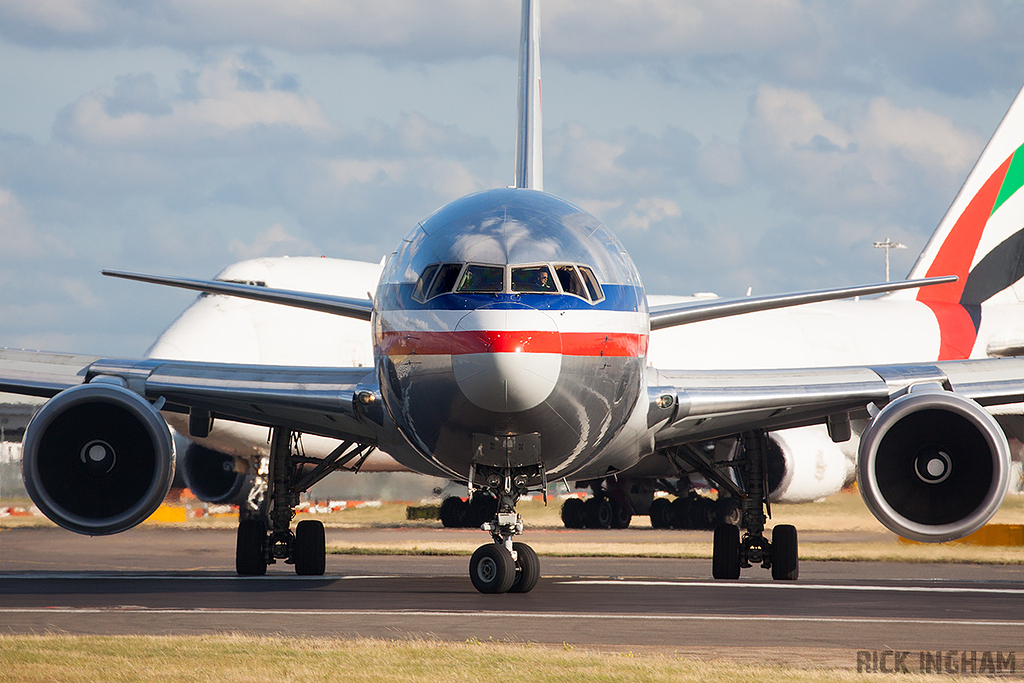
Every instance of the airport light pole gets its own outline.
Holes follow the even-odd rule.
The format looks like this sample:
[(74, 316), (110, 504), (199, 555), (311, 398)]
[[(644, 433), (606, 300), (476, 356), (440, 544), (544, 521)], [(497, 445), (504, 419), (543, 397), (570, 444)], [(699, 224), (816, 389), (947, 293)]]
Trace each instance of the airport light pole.
[(883, 241), (877, 241), (873, 243), (873, 247), (880, 248), (885, 250), (885, 281), (890, 282), (890, 268), (889, 251), (892, 249), (904, 249), (908, 247), (902, 243), (890, 241), (892, 240), (888, 237)]

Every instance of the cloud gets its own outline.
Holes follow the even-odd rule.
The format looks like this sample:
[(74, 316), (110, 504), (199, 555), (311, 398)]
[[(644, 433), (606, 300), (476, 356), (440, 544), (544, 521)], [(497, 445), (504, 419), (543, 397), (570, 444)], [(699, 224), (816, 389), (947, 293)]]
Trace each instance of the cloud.
[(859, 124), (859, 136), (866, 148), (887, 151), (896, 150), (908, 160), (925, 168), (938, 168), (959, 176), (975, 161), (980, 152), (983, 141), (977, 135), (957, 129), (950, 120), (935, 114), (921, 107), (902, 109), (883, 98), (875, 98), (868, 104), (868, 110)]
[(742, 151), (737, 145), (729, 144), (716, 137), (707, 144), (701, 147), (696, 158), (694, 183), (697, 187), (707, 192), (719, 192), (739, 189), (747, 179), (747, 173)]
[[(560, 61), (578, 69), (618, 70), (637, 63), (672, 80), (760, 78), (799, 87), (840, 82), (864, 88), (894, 76), (915, 85), (961, 94), (982, 92), (993, 81), (1005, 88), (1018, 85), (1024, 68), (1024, 50), (1018, 38), (1024, 28), (1024, 12), (1018, 3), (974, 0), (953, 3), (931, 0), (897, 3), (878, 0), (844, 4), (825, 0), (774, 0), (752, 3), (741, 0), (568, 0), (543, 6), (544, 59)], [(437, 63), (491, 56), (515, 57), (519, 10), (518, 0), (440, 0), (428, 3), (417, 0), (308, 0), (294, 4), (264, 0), (153, 0), (143, 3), (125, 3), (118, 0), (8, 0), (0, 5), (0, 34), (13, 43), (43, 47), (111, 48), (126, 45), (162, 46), (184, 51), (220, 51), (251, 45), (303, 53), (368, 54), (387, 62)]]
[(618, 194), (624, 191), (643, 189), (646, 193), (663, 187), (667, 177), (673, 178), (688, 174), (692, 169), (699, 144), (693, 135), (678, 128), (669, 127), (658, 135), (643, 133), (634, 128), (616, 131), (606, 135), (595, 135), (582, 124), (569, 121), (556, 131), (549, 131), (545, 141), (545, 156), (546, 176), (551, 176), (555, 192), (575, 197), (595, 198)]
[(0, 12), (10, 28), (27, 40), (45, 40), (47, 36), (89, 35), (101, 31), (103, 27), (97, 19), (97, 5), (89, 0), (37, 0), (6, 2)]
[(100, 88), (86, 95), (60, 113), (54, 128), (55, 137), (73, 144), (137, 149), (141, 146), (157, 146), (191, 150), (194, 144), (217, 138), (228, 139), (234, 134), (255, 130), (289, 129), (317, 137), (332, 134), (332, 127), (318, 104), (310, 98), (275, 84), (256, 60), (230, 55), (185, 76), (187, 91), (165, 98), (160, 96), (154, 77), (150, 74), (120, 76), (113, 87)]
[(36, 257), (57, 255), (68, 257), (74, 252), (54, 236), (41, 231), (34, 225), (28, 213), (10, 190), (0, 188), (0, 239), (2, 259), (7, 262)]
[(280, 223), (276, 223), (258, 234), (251, 240), (234, 239), (228, 244), (228, 251), (239, 259), (244, 260), (265, 256), (311, 255), (316, 251), (311, 244), (304, 240), (288, 233)]
[(673, 200), (661, 197), (644, 197), (639, 199), (626, 217), (618, 224), (622, 230), (648, 231), (652, 225), (663, 221), (668, 218), (677, 218), (683, 215), (678, 204)]
[(749, 168), (764, 184), (774, 186), (778, 201), (798, 199), (808, 211), (876, 211), (880, 208), (897, 212), (914, 202), (920, 192), (952, 194), (983, 146), (983, 140), (973, 132), (961, 130), (948, 120), (922, 108), (903, 109), (882, 97), (869, 101), (866, 110), (828, 116), (808, 92), (762, 85), (758, 92), (740, 142)]

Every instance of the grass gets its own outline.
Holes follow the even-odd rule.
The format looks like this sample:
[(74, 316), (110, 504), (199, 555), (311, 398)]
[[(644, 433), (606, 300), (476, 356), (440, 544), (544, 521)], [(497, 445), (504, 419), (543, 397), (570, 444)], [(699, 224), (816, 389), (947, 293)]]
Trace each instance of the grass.
[[(537, 683), (662, 681), (680, 683), (714, 680), (726, 683), (759, 680), (808, 682), (864, 680), (855, 670), (856, 651), (835, 653), (829, 665), (795, 665), (712, 659), (677, 653), (608, 652), (565, 645), (558, 646), (475, 640), (455, 644), (430, 640), (400, 640), (260, 637), (232, 634), (209, 636), (0, 636), (0, 682), (127, 682), (208, 681), (218, 683), (325, 681), (420, 683), (529, 680)], [(901, 675), (900, 681), (926, 680), (924, 675)], [(757, 659), (772, 657), (761, 653)]]

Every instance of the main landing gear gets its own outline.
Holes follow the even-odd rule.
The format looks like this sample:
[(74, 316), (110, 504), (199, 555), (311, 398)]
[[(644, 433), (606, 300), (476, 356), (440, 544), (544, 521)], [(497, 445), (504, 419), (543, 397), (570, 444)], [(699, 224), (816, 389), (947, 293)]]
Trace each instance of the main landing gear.
[(770, 543), (764, 536), (766, 517), (765, 510), (770, 515), (765, 469), (765, 459), (767, 451), (767, 433), (761, 430), (745, 433), (741, 436), (743, 458), (729, 465), (741, 468), (746, 491), (737, 491), (741, 497), (742, 526), (747, 530), (741, 540), (739, 528), (732, 524), (720, 524), (714, 530), (712, 572), (714, 579), (738, 579), (742, 568), (747, 568), (759, 563), (764, 569), (770, 569), (774, 580), (794, 580), (798, 578), (798, 546), (796, 529), (791, 525), (775, 525)]
[[(327, 457), (319, 459), (292, 452), (292, 431), (274, 427), (271, 432), (270, 456), (261, 467), (257, 479), (256, 494), (241, 511), (236, 542), (236, 573), (241, 576), (263, 576), (269, 565), (281, 560), (293, 565), (297, 576), (319, 576), (325, 573), (326, 553), (324, 525), (318, 520), (301, 520), (292, 532), (290, 526), (300, 494), (329, 473), (338, 469), (359, 469), (370, 447), (344, 442)], [(353, 467), (345, 467), (354, 461)]]
[(524, 543), (512, 541), (514, 536), (523, 533), (523, 524), (521, 518), (515, 510), (515, 506), (521, 496), (527, 489), (528, 476), (511, 469), (488, 468), (484, 474), (489, 491), (478, 491), (470, 496), (493, 495), (497, 500), (497, 510), (492, 519), (481, 526), (483, 530), (490, 532), (493, 542), (479, 547), (474, 553), (470, 562), (470, 577), (474, 587), (482, 593), (526, 593), (534, 588), (540, 576), (540, 565), (538, 557), (531, 547)]

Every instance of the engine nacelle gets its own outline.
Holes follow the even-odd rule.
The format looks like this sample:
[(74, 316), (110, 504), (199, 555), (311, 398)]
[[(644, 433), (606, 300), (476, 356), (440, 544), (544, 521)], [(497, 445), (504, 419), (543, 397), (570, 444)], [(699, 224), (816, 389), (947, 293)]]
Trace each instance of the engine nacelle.
[(180, 463), (185, 484), (197, 498), (207, 503), (224, 504), (240, 504), (245, 502), (254, 483), (253, 475), (237, 471), (236, 458), (191, 442), (185, 450)]
[(893, 401), (874, 417), (861, 437), (858, 462), (859, 487), (866, 505), (884, 526), (903, 537), (924, 542), (940, 542), (961, 538), (980, 528), (995, 514), (1005, 496), (1010, 470), (1010, 454), (1005, 436), (995, 419), (976, 402), (948, 391), (926, 390), (907, 394)]
[(112, 534), (129, 529), (144, 520), (156, 510), (168, 492), (174, 473), (175, 453), (170, 431), (158, 411), (145, 399), (132, 391), (113, 384), (93, 383), (67, 389), (48, 401), (34, 416), (25, 431), (22, 469), (26, 490), (34, 502), (49, 519), (65, 529), (88, 535)]
[(852, 459), (847, 457), (840, 446), (832, 441), (824, 426), (811, 426), (771, 432), (769, 436), (767, 463), (770, 498), (771, 502), (790, 503), (804, 503), (821, 499), (837, 492), (852, 479), (854, 471)]

